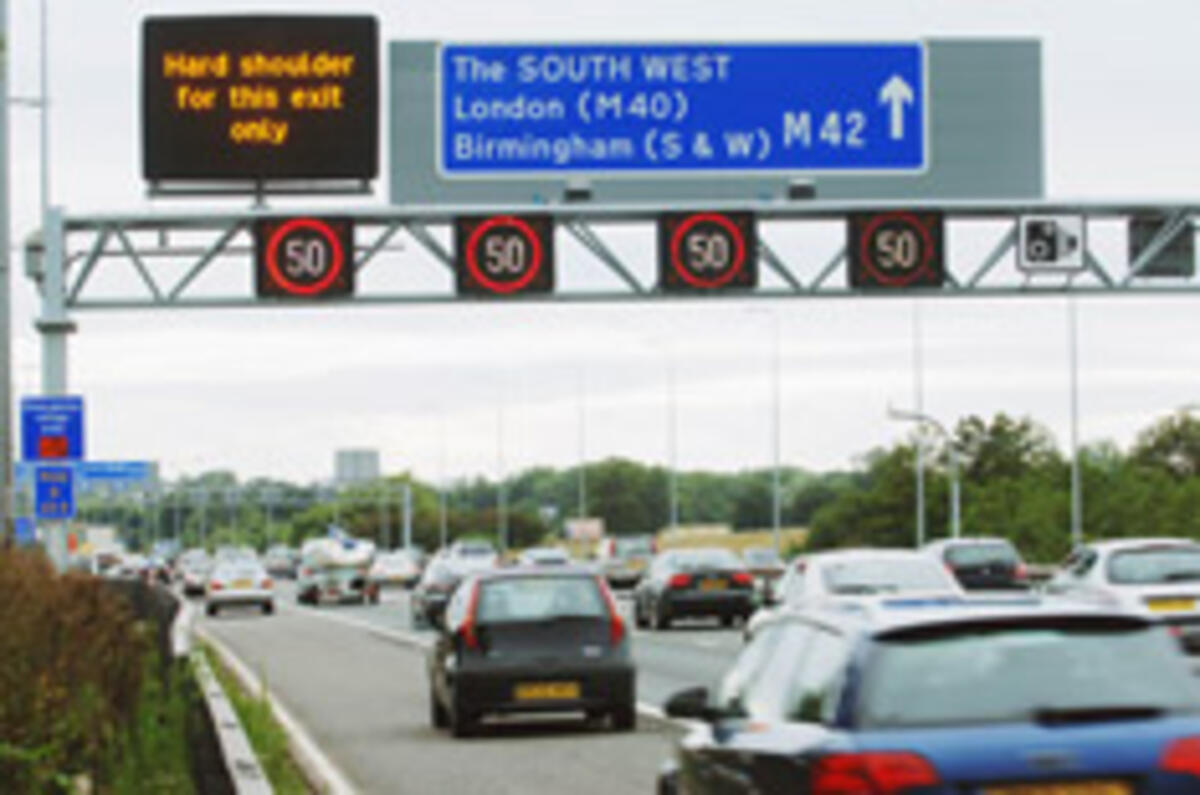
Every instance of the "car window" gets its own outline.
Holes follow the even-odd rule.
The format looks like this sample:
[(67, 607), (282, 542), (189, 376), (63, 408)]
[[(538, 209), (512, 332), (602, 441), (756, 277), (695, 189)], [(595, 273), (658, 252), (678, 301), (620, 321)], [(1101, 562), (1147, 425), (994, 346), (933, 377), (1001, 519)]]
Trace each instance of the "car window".
[(1200, 580), (1200, 546), (1173, 546), (1161, 545), (1121, 551), (1110, 556), (1107, 566), (1108, 579), (1111, 583), (1133, 585), (1146, 585), (1196, 581)]
[(801, 670), (820, 630), (805, 624), (796, 622), (784, 625), (772, 649), (763, 664), (746, 681), (741, 691), (739, 703), (749, 717), (771, 721), (785, 720), (793, 711), (795, 675)]
[(1044, 713), (1092, 708), (1143, 708), (1173, 712), (1200, 712), (1200, 689), (1170, 636), (1162, 628), (1101, 621), (1065, 621), (1055, 618), (1009, 625), (950, 627), (876, 641), (868, 664), (857, 709), (858, 723), (864, 727), (883, 728), (973, 723), (1027, 722)]
[(731, 551), (724, 549), (697, 549), (677, 551), (674, 555), (674, 568), (681, 572), (688, 572), (711, 568), (730, 569), (743, 569), (743, 564)]
[(788, 698), (788, 719), (800, 722), (832, 724), (835, 720), (844, 672), (848, 662), (850, 647), (848, 641), (842, 636), (826, 629), (821, 628), (815, 630), (802, 662), (793, 672), (794, 683)]
[(958, 567), (968, 567), (1001, 564), (1016, 564), (1020, 562), (1017, 552), (1010, 544), (1003, 542), (990, 542), (955, 545), (948, 547), (945, 553), (945, 560), (952, 565)]
[(507, 578), (486, 581), (482, 584), (476, 618), (482, 625), (509, 622), (539, 621), (569, 616), (595, 618), (608, 618), (607, 605), (595, 579), (589, 576), (551, 577)]
[[(744, 648), (732, 667), (721, 682), (716, 701), (725, 709), (734, 712), (747, 712), (747, 705), (751, 689), (756, 681), (760, 680), (760, 671), (773, 656), (785, 626), (779, 623), (771, 623), (757, 631), (750, 642)], [(789, 630), (794, 625), (788, 625)]]
[(890, 558), (867, 558), (826, 562), (821, 568), (823, 583), (827, 590), (835, 594), (859, 594), (892, 593), (917, 590), (952, 590), (956, 587), (945, 569), (930, 559), (922, 557), (910, 559)]
[(1084, 549), (1079, 552), (1074, 563), (1070, 566), (1069, 571), (1070, 575), (1076, 578), (1085, 578), (1098, 560), (1099, 556), (1093, 549)]
[(751, 548), (743, 551), (743, 558), (748, 565), (756, 567), (760, 567), (777, 566), (783, 564), (777, 553), (773, 550), (768, 548)]

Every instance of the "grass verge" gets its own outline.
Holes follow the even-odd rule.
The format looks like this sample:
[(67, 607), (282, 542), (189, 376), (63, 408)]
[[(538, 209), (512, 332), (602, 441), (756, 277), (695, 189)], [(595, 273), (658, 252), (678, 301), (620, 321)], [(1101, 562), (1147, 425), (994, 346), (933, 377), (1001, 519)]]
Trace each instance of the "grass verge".
[(286, 733), (274, 718), (265, 693), (253, 694), (246, 692), (235, 677), (225, 667), (219, 657), (207, 644), (202, 644), (203, 651), (209, 664), (233, 706), (242, 724), (254, 751), (275, 792), (281, 795), (308, 795), (312, 792), (289, 750)]

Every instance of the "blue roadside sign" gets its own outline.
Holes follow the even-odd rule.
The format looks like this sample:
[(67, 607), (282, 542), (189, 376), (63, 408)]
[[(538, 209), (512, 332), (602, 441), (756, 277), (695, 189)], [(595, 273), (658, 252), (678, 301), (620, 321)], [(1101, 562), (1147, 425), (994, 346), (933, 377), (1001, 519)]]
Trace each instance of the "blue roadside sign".
[(69, 466), (39, 466), (35, 473), (35, 489), (34, 494), (35, 514), (38, 519), (54, 520), (72, 518), (75, 512), (74, 491), (74, 469)]
[(82, 396), (55, 396), (51, 397), (25, 397), (21, 401), (22, 445), (22, 458), (28, 461), (61, 460), (81, 460), (84, 456), (84, 412)]
[(757, 45), (443, 45), (440, 55), (439, 167), (445, 176), (518, 175), (523, 173), (672, 172), (904, 173), (922, 171), (928, 166), (928, 99), (925, 45), (914, 43)]
[(36, 543), (36, 524), (33, 518), (29, 517), (16, 517), (14, 520), (14, 530), (15, 540), (18, 545), (25, 546), (29, 546)]

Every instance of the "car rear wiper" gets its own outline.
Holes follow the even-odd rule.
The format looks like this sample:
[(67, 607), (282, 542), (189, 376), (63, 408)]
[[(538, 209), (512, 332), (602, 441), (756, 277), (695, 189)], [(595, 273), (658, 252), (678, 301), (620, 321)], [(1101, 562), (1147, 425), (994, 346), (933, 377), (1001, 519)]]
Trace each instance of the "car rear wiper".
[(1166, 708), (1150, 705), (1102, 705), (1085, 707), (1043, 707), (1034, 709), (1032, 714), (1037, 723), (1050, 726), (1072, 724), (1147, 719), (1161, 716), (1166, 712)]
[(1170, 582), (1200, 580), (1200, 570), (1188, 570), (1184, 571), (1179, 571), (1168, 573), (1163, 580)]
[(839, 595), (869, 595), (881, 592), (880, 588), (868, 585), (842, 585), (834, 588), (834, 592)]

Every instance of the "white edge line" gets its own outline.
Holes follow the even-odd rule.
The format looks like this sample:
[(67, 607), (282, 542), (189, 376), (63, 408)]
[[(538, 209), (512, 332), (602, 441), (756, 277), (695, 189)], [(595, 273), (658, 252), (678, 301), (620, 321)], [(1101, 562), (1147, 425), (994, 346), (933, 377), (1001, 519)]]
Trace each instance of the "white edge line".
[[(403, 646), (422, 651), (428, 650), (431, 646), (430, 639), (410, 631), (380, 627), (359, 619), (322, 612), (317, 609), (297, 609), (296, 612), (364, 630), (369, 634), (395, 642)], [(660, 707), (649, 702), (639, 701), (634, 704), (639, 715), (648, 720), (676, 728), (689, 731), (698, 725), (696, 721), (668, 717)]]
[(265, 690), (259, 677), (247, 666), (220, 640), (200, 626), (195, 626), (194, 631), (205, 642), (210, 645), (247, 691), (251, 694), (265, 695), (273, 715), (287, 735), (292, 753), (310, 781), (325, 795), (357, 795), (358, 791), (344, 774), (320, 748), (307, 731), (269, 690)]

